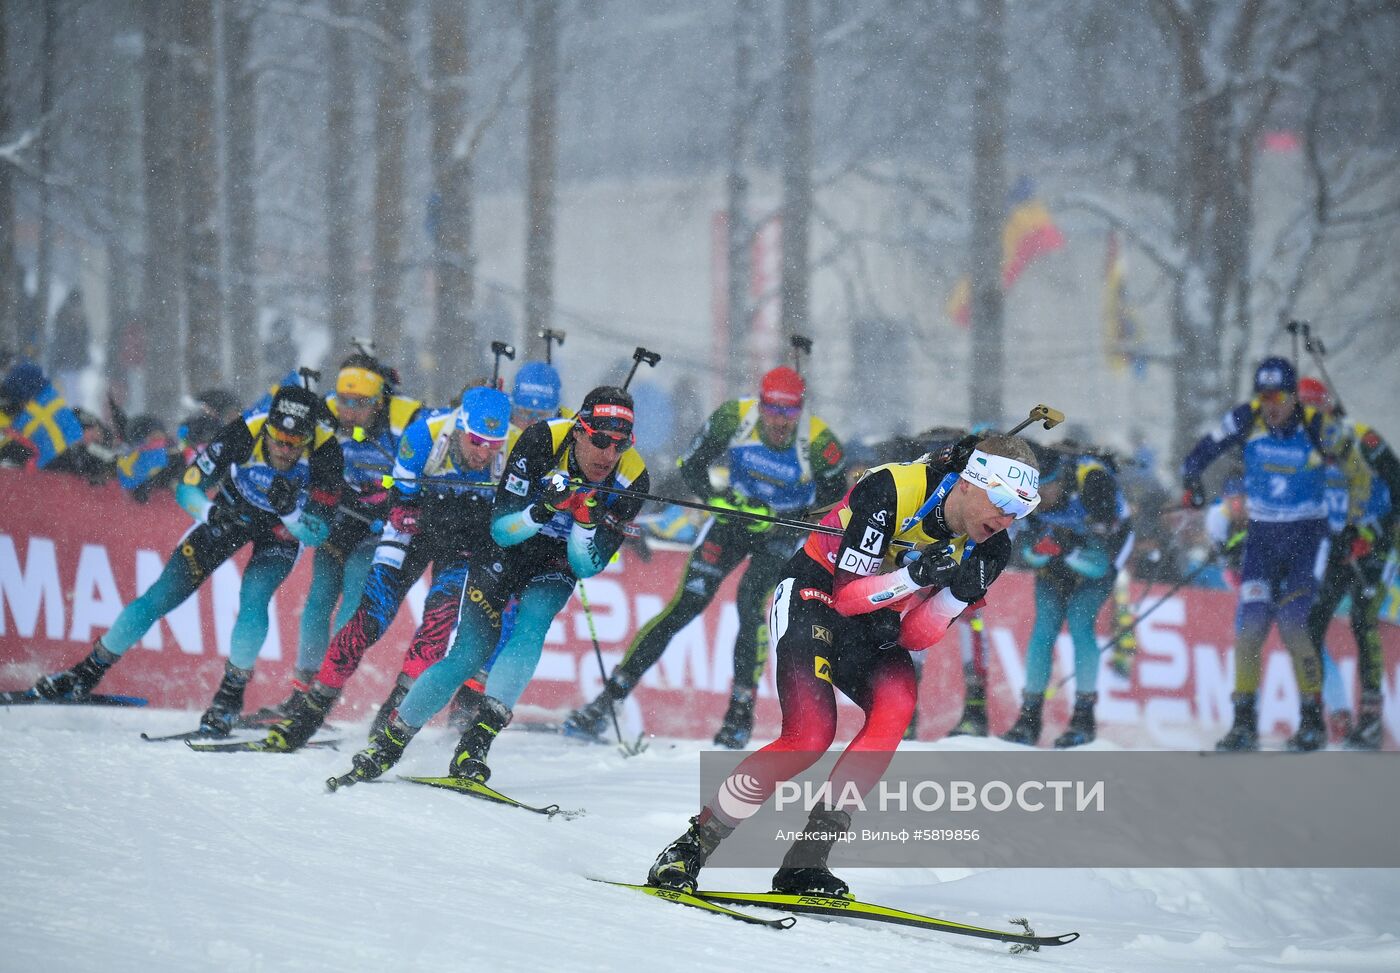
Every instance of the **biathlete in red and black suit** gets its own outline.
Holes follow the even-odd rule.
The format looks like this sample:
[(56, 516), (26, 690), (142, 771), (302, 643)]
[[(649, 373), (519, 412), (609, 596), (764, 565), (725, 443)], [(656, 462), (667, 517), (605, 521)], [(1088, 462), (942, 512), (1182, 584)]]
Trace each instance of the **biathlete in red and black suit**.
[[(1012, 553), (1005, 529), (1039, 503), (1037, 466), (1029, 445), (1017, 437), (990, 437), (975, 444), (970, 438), (938, 458), (871, 468), (821, 523), (842, 530), (840, 536), (815, 531), (792, 558), (775, 590), (769, 625), (777, 648), (777, 686), (782, 712), (781, 736), (743, 761), (680, 838), (664, 849), (648, 873), (648, 884), (693, 892), (700, 869), (722, 839), (760, 808), (781, 782), (806, 771), (833, 744), (837, 723), (837, 688), (864, 711), (864, 724), (832, 769), (831, 794), (868, 793), (880, 779), (914, 712), (917, 683), (910, 653), (934, 645), (961, 612), (981, 602)], [(825, 860), (838, 835), (849, 829), (850, 815), (837, 807), (819, 806), (772, 880), (775, 892), (832, 896), (849, 896), (847, 885), (828, 871)], [(894, 541), (917, 547), (920, 555), (894, 571), (882, 573)]]

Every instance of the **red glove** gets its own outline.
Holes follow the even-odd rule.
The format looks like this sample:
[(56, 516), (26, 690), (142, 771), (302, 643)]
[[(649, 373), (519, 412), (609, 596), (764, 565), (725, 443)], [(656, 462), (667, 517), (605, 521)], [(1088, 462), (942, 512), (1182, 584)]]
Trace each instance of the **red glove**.
[(418, 512), (414, 507), (396, 506), (389, 513), (389, 524), (397, 532), (411, 537), (417, 533), (419, 527), (418, 518)]
[(1052, 535), (1046, 535), (1039, 540), (1032, 548), (1033, 553), (1043, 556), (1050, 557), (1055, 557), (1063, 554), (1063, 549), (1060, 544), (1056, 541)]
[(592, 525), (598, 502), (596, 492), (592, 490), (576, 490), (571, 494), (559, 505), (557, 509), (571, 514), (576, 523), (586, 526)]
[(1357, 534), (1351, 541), (1350, 550), (1350, 559), (1357, 561), (1366, 558), (1373, 550), (1373, 542), (1366, 532), (1362, 531)]

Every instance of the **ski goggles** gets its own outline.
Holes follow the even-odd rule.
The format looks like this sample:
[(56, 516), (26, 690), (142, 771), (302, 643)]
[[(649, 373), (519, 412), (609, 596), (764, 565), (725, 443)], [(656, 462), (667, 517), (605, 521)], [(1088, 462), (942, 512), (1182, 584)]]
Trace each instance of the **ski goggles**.
[(980, 487), (998, 510), (1019, 520), (1029, 515), (1039, 504), (1039, 474), (1034, 468), (1015, 460), (974, 450), (960, 477)]
[(601, 450), (612, 448), (620, 451), (630, 446), (634, 439), (632, 433), (610, 432), (596, 429), (580, 416), (576, 421), (582, 429), (592, 446)]
[(344, 395), (337, 393), (337, 401), (339, 405), (345, 408), (356, 410), (373, 407), (380, 401), (379, 396), (362, 396), (346, 394)]
[(281, 430), (271, 425), (264, 425), (263, 429), (270, 439), (280, 445), (291, 447), (303, 447), (307, 445), (311, 438), (310, 434), (299, 435)]
[(505, 439), (484, 437), (472, 432), (466, 431), (460, 431), (469, 445), (477, 447), (488, 446), (499, 447)]
[(760, 402), (760, 410), (765, 414), (774, 417), (789, 419), (797, 419), (801, 414), (802, 410), (802, 406), (785, 406), (777, 405), (766, 402)]

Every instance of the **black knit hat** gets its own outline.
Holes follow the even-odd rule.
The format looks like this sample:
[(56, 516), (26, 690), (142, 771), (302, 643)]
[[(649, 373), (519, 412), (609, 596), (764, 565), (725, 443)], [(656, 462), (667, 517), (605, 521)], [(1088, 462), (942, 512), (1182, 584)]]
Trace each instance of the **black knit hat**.
[(632, 434), (635, 418), (633, 400), (629, 392), (619, 387), (609, 386), (598, 386), (588, 393), (577, 416), (594, 430), (624, 433), (628, 435)]

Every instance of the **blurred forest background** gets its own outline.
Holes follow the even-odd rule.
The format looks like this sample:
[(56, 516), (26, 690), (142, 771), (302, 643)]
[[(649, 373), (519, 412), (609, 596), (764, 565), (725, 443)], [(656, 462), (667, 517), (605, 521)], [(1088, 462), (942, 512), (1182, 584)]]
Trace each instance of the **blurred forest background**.
[(751, 393), (762, 369), (785, 360), (792, 334), (814, 339), (807, 370), (813, 406), (846, 439), (1018, 418), (1039, 401), (1065, 410), (1073, 433), (1119, 448), (1150, 447), (1164, 466), (1246, 391), (1252, 360), (1264, 353), (1292, 354), (1286, 322), (1305, 319), (1325, 342), (1328, 369), (1351, 413), (1399, 436), (1400, 258), (1400, 4), (1390, 0), (1056, 0), (380, 0), (0, 0), (0, 346), (37, 357), (76, 403), (101, 411), (109, 393), (129, 411), (174, 416), (193, 391), (223, 385), (248, 398), (299, 362), (333, 368), (355, 338), (371, 338), (413, 393), (440, 403), (490, 368), (489, 341), (514, 342), (520, 361), (544, 357), (544, 328), (568, 334), (554, 354), (571, 399), (620, 372), (636, 344), (661, 352), (646, 402), (686, 437), (722, 398)]

